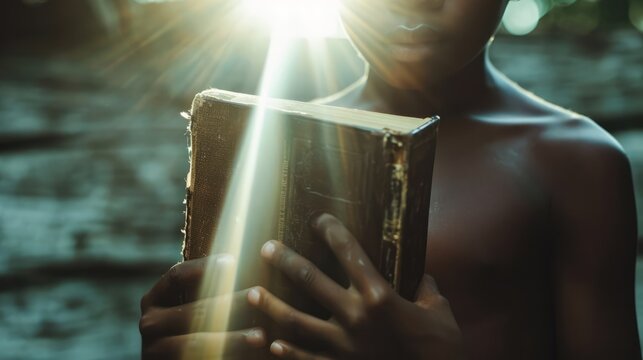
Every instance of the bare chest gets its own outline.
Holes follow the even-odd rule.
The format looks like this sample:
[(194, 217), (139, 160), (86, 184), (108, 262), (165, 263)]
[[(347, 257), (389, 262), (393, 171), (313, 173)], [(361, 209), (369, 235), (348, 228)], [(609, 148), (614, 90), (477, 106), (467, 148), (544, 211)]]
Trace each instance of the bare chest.
[(436, 278), (441, 291), (450, 301), (463, 318), (474, 319), (496, 313), (506, 313), (522, 301), (534, 301), (527, 295), (533, 291), (543, 291), (547, 284), (549, 264), (551, 256), (547, 209), (548, 203), (545, 193), (540, 187), (536, 175), (524, 150), (516, 143), (500, 143), (453, 147), (455, 150), (439, 147), (435, 166), (427, 252), (427, 272)]

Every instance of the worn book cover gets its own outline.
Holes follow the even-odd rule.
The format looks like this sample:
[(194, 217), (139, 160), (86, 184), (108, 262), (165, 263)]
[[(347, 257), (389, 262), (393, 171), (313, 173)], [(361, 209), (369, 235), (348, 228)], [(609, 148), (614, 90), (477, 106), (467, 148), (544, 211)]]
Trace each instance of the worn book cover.
[(439, 118), (412, 118), (316, 104), (265, 98), (213, 89), (197, 94), (192, 105), (189, 128), (190, 150), (190, 170), (187, 181), (187, 205), (183, 259), (203, 257), (215, 252), (235, 252), (238, 259), (237, 288), (242, 289), (256, 285), (263, 285), (296, 307), (321, 317), (329, 315), (286, 279), (261, 261), (259, 251), (265, 241), (275, 239), (283, 242), (310, 260), (334, 279), (347, 286), (347, 279), (327, 246), (313, 235), (309, 223), (314, 216), (324, 211), (339, 218), (359, 241), (379, 271), (402, 296), (411, 300), (424, 272), (431, 183)]

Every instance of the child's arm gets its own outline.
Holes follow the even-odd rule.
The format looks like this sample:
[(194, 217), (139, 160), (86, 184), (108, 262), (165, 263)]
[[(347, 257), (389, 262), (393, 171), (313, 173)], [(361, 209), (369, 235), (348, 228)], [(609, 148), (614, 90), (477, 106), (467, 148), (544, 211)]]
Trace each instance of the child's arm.
[(574, 120), (552, 130), (543, 137), (541, 154), (552, 193), (552, 215), (559, 236), (554, 240), (555, 258), (553, 274), (556, 288), (556, 304), (557, 334), (560, 357), (564, 359), (641, 359), (636, 320), (634, 287), (637, 229), (632, 180), (628, 159), (616, 141), (589, 120)]

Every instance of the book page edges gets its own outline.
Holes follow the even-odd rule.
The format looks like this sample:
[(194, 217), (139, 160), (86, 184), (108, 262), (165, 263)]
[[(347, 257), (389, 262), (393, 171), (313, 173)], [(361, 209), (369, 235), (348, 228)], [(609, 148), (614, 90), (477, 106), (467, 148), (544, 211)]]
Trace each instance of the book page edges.
[(203, 101), (216, 101), (229, 103), (238, 106), (259, 106), (317, 120), (321, 120), (345, 126), (349, 126), (366, 130), (383, 132), (387, 130), (403, 134), (413, 133), (430, 124), (434, 118), (420, 118), (388, 114), (357, 109), (347, 108), (290, 100), (271, 98), (265, 98), (255, 95), (237, 93), (213, 88), (202, 92), (197, 95)]

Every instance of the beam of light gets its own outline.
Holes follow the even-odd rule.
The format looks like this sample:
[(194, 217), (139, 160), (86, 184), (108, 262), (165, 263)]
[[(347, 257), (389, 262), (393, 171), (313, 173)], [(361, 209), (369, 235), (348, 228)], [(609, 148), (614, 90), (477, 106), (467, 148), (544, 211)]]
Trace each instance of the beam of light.
[[(229, 254), (229, 258), (223, 260), (229, 265), (231, 259), (239, 259), (245, 241), (260, 234), (251, 233), (249, 229), (261, 221), (261, 213), (258, 208), (273, 208), (278, 192), (265, 177), (275, 173), (279, 166), (280, 157), (279, 127), (266, 116), (266, 101), (286, 80), (286, 61), (290, 52), (290, 42), (286, 37), (272, 37), (259, 89), (260, 99), (259, 103), (250, 115), (249, 123), (238, 155), (235, 161), (236, 165), (230, 180), (221, 216), (218, 220), (217, 229), (213, 239), (212, 254)], [(237, 278), (241, 269), (236, 268), (231, 271), (221, 271), (218, 263), (210, 263), (205, 272), (201, 289), (202, 297), (209, 297), (219, 294), (228, 294), (234, 291)], [(220, 303), (205, 316), (198, 316), (193, 319), (192, 330), (196, 332), (228, 328), (232, 303), (229, 299)], [(201, 354), (185, 353), (184, 358), (189, 359), (205, 355), (218, 358), (225, 349), (221, 347), (216, 349), (204, 349)]]
[(341, 26), (338, 18), (339, 0), (241, 0), (246, 12), (257, 21), (265, 24), (271, 28), (273, 35), (284, 37), (303, 38), (319, 38), (338, 37), (342, 36)]
[[(293, 61), (293, 49), (298, 39), (305, 38), (315, 53), (320, 74), (311, 74), (311, 79), (330, 79), (332, 70), (325, 62), (330, 63), (323, 39), (343, 34), (338, 18), (338, 0), (243, 0), (244, 11), (257, 19), (261, 18), (266, 21), (270, 32), (270, 44), (259, 87), (259, 103), (250, 114), (249, 123), (238, 153), (212, 243), (211, 254), (230, 254), (223, 262), (230, 265), (230, 259), (239, 259), (244, 253), (244, 244), (266, 234), (256, 233), (258, 228), (265, 228), (270, 225), (261, 224), (263, 211), (271, 211), (278, 206), (280, 173), (275, 171), (281, 167), (283, 145), (279, 137), (283, 133), (276, 120), (267, 114), (267, 101), (294, 80), (288, 77), (289, 61)], [(211, 297), (220, 294), (228, 294), (234, 291), (244, 269), (232, 265), (232, 270), (222, 271), (218, 263), (211, 262), (204, 273), (201, 288), (201, 297)], [(228, 328), (233, 303), (229, 299), (208, 310), (208, 314), (197, 315), (193, 320), (192, 331), (197, 332)], [(217, 358), (226, 350), (222, 348), (209, 348), (205, 346), (198, 354), (186, 352), (183, 357), (187, 359), (205, 355)], [(267, 220), (274, 217), (266, 216)]]

